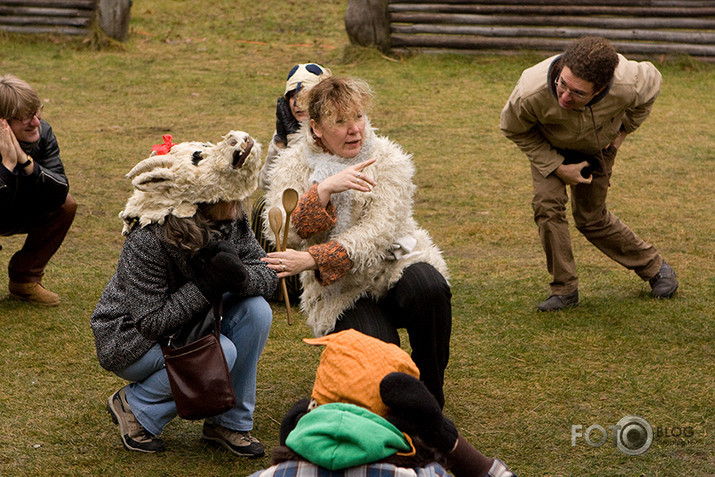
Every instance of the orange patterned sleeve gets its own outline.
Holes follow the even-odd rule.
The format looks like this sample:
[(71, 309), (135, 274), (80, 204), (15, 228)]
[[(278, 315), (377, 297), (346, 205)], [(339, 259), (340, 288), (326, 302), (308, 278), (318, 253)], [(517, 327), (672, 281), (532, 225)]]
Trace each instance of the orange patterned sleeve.
[(332, 203), (328, 203), (327, 207), (322, 206), (317, 190), (317, 184), (315, 184), (300, 198), (295, 210), (291, 215), (291, 219), (294, 227), (298, 235), (304, 239), (324, 231), (328, 230), (334, 226), (337, 220), (335, 209)]
[(342, 278), (352, 267), (353, 263), (344, 247), (336, 241), (331, 241), (326, 243), (312, 246), (307, 250), (316, 262), (318, 269), (316, 272), (316, 278), (321, 285), (326, 286), (331, 284)]

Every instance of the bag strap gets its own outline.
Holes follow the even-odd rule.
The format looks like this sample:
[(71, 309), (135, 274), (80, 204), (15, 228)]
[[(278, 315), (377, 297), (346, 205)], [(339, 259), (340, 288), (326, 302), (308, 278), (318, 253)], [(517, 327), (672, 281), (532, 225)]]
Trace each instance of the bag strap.
[(220, 331), (221, 323), (223, 316), (223, 296), (213, 305), (214, 316), (215, 320), (214, 321), (214, 332), (217, 337), (221, 336), (220, 335)]

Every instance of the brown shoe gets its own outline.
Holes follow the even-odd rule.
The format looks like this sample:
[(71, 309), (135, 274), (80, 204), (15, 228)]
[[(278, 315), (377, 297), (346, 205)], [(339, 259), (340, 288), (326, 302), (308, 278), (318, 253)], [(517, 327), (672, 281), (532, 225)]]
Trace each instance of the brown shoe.
[(118, 425), (123, 446), (128, 450), (149, 453), (161, 452), (166, 449), (162, 440), (148, 432), (139, 422), (133, 413), (126, 398), (126, 391), (127, 385), (109, 397), (107, 404), (107, 409), (114, 423)]
[(537, 310), (542, 312), (551, 311), (560, 311), (562, 310), (576, 307), (579, 303), (579, 299), (578, 290), (577, 290), (565, 295), (552, 295), (546, 300), (537, 306)]
[(205, 422), (204, 423), (202, 436), (204, 440), (215, 442), (223, 446), (235, 454), (239, 456), (251, 458), (257, 458), (263, 456), (265, 452), (264, 447), (257, 438), (253, 437), (248, 431), (234, 431), (219, 425)]
[(12, 296), (19, 299), (45, 306), (59, 306), (60, 300), (58, 295), (46, 289), (39, 283), (32, 282), (30, 283), (21, 283), (10, 281), (9, 284), (9, 291)]

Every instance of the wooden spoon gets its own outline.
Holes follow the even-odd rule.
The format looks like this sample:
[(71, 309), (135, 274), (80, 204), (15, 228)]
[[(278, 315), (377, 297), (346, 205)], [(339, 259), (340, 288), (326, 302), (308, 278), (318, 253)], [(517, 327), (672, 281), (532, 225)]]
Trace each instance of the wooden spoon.
[[(274, 234), (278, 251), (284, 250), (281, 247), (280, 232), (283, 220), (282, 213), (279, 207), (272, 207), (268, 213), (269, 225)], [(289, 325), (292, 325), (290, 306), (286, 283), (284, 278), (280, 278), (280, 284), (286, 307), (287, 319)]]
[(283, 193), (282, 198), (282, 204), (284, 209), (286, 213), (285, 223), (285, 227), (283, 231), (283, 252), (287, 247), (287, 243), (288, 233), (290, 222), (290, 218), (292, 213), (295, 209), (297, 205), (299, 198), (297, 191), (291, 188), (287, 188)]
[(282, 251), (281, 244), (280, 236), (280, 232), (282, 225), (283, 220), (282, 213), (279, 207), (272, 207), (268, 213), (269, 225), (274, 234), (278, 251)]

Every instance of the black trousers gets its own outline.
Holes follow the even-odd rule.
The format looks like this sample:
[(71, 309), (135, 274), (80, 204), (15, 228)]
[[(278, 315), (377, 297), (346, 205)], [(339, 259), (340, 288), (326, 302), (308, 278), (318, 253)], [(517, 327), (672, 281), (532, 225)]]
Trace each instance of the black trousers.
[(420, 372), (420, 378), (442, 408), (445, 401), (443, 390), (444, 376), (449, 357), (449, 348), (451, 333), (451, 290), (444, 277), (431, 265), (424, 263), (416, 263), (406, 268), (401, 278), (383, 298), (378, 300), (369, 297), (358, 300), (353, 307), (345, 311), (337, 323), (334, 332), (350, 329), (355, 329), (365, 334), (399, 346), (400, 339), (397, 329), (406, 328), (412, 350), (412, 358)]

